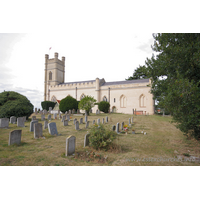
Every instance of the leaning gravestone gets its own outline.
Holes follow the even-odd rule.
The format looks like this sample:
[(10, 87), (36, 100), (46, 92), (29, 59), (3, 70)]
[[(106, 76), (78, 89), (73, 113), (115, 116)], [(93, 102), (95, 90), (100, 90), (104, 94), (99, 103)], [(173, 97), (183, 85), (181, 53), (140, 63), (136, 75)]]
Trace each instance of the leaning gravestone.
[(48, 128), (48, 121), (46, 119), (44, 122), (44, 129)]
[(58, 135), (56, 124), (55, 122), (52, 122), (48, 124), (48, 129), (50, 134), (53, 135)]
[(64, 126), (68, 126), (68, 120), (64, 120), (63, 123)]
[(66, 140), (66, 156), (73, 155), (71, 154), (75, 153), (76, 138), (75, 136), (69, 136)]
[(59, 115), (59, 119), (63, 118), (62, 117), (60, 112)]
[(25, 127), (24, 122), (25, 122), (24, 117), (18, 117), (17, 120), (17, 126), (20, 127)]
[(77, 120), (75, 123), (75, 130), (80, 130), (79, 127), (79, 122)]
[(8, 128), (9, 126), (9, 118), (0, 118), (0, 128)]
[(16, 122), (16, 117), (15, 116), (11, 116), (10, 118), (10, 122), (11, 124), (15, 124)]
[(34, 126), (34, 138), (38, 138), (43, 136), (42, 133), (42, 123), (35, 123)]
[(84, 147), (89, 146), (89, 141), (90, 133), (87, 133), (84, 138)]
[(21, 142), (21, 136), (22, 130), (14, 130), (10, 132), (9, 135), (9, 139), (8, 144), (9, 146), (16, 143), (17, 144), (19, 145)]
[(33, 132), (34, 130), (34, 124), (38, 123), (38, 120), (34, 120), (30, 122), (30, 132)]

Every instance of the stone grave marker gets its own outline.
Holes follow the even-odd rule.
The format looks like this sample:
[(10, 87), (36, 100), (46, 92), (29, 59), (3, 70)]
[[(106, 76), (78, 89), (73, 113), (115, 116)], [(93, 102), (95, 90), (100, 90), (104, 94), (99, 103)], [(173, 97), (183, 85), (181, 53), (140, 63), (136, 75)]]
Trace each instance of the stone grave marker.
[(124, 122), (122, 122), (121, 125), (121, 130), (124, 130)]
[(40, 111), (39, 114), (42, 115), (43, 113), (43, 111)]
[(50, 120), (51, 120), (51, 115), (49, 114), (47, 119)]
[(83, 118), (80, 118), (80, 124), (83, 124)]
[(112, 127), (112, 131), (115, 131), (116, 127), (114, 124)]
[(54, 115), (54, 119), (57, 119), (57, 113), (54, 113), (53, 117)]
[(97, 123), (99, 126), (100, 122), (100, 119), (97, 119)]
[(75, 109), (73, 109), (72, 112), (72, 114), (75, 114)]
[(74, 136), (69, 136), (66, 140), (66, 156), (67, 156), (71, 155), (75, 153), (76, 139), (76, 137)]
[(43, 136), (42, 133), (42, 123), (35, 123), (34, 126), (34, 138), (38, 138)]
[(86, 122), (86, 127), (84, 128), (88, 128), (89, 126), (89, 121)]
[(85, 115), (85, 124), (88, 120), (88, 117), (89, 116)]
[(51, 115), (52, 108), (53, 107), (49, 107), (49, 112)]
[(131, 123), (133, 123), (133, 116), (131, 119)]
[(9, 118), (0, 118), (0, 128), (8, 128), (9, 126)]
[(49, 113), (48, 112), (45, 108), (43, 111), (44, 116), (45, 115)]
[(69, 110), (69, 115), (71, 115), (71, 110)]
[(35, 108), (35, 113), (37, 116), (37, 108)]
[(17, 120), (17, 126), (20, 127), (25, 127), (24, 123), (25, 121), (24, 122), (24, 117), (18, 117)]
[(46, 119), (44, 122), (44, 129), (48, 128), (48, 121)]
[(66, 115), (68, 121), (70, 121), (70, 115)]
[(75, 130), (80, 130), (79, 127), (79, 121), (76, 121), (75, 124)]
[(74, 126), (77, 120), (76, 117), (73, 122), (74, 124)]
[(43, 113), (41, 116), (41, 121), (44, 121), (45, 119), (45, 115)]
[(58, 116), (60, 114), (60, 110), (58, 110)]
[(18, 144), (18, 146), (21, 142), (21, 136), (22, 130), (14, 130), (10, 132), (9, 135), (9, 139), (8, 144), (9, 146), (13, 144)]
[(89, 139), (90, 135), (91, 134), (87, 133), (84, 138), (84, 147), (89, 146)]
[(104, 124), (104, 117), (102, 120), (102, 124)]
[(30, 122), (30, 132), (33, 132), (34, 130), (34, 124), (38, 123), (38, 120), (34, 120)]
[(108, 116), (106, 116), (106, 123), (108, 123)]
[(63, 120), (63, 126), (68, 126), (68, 120)]
[(116, 133), (120, 133), (119, 130), (119, 123), (117, 123), (116, 128)]
[(95, 124), (95, 120), (93, 120), (93, 124)]
[(10, 119), (10, 123), (12, 124), (16, 124), (16, 117), (15, 116), (11, 116)]
[(59, 119), (63, 118), (62, 117), (60, 112), (59, 115)]
[(131, 127), (131, 118), (129, 118), (129, 127)]
[(63, 114), (61, 122), (63, 122), (65, 120), (66, 116), (64, 115)]
[(56, 124), (55, 122), (52, 122), (48, 124), (48, 129), (50, 134), (53, 135), (58, 135)]
[(32, 121), (34, 120), (38, 120), (36, 118), (36, 116), (32, 116)]

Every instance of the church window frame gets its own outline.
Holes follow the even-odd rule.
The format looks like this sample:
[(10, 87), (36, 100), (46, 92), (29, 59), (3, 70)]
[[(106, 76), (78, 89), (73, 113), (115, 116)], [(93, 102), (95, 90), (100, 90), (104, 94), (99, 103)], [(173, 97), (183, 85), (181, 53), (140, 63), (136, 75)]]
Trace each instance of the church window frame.
[(104, 96), (103, 99), (103, 101), (107, 102), (108, 100), (106, 96)]
[(139, 98), (139, 105), (141, 108), (145, 108), (146, 106), (146, 98), (144, 94), (141, 94)]
[(122, 108), (126, 108), (127, 104), (127, 99), (125, 95), (121, 95), (120, 98), (120, 107)]

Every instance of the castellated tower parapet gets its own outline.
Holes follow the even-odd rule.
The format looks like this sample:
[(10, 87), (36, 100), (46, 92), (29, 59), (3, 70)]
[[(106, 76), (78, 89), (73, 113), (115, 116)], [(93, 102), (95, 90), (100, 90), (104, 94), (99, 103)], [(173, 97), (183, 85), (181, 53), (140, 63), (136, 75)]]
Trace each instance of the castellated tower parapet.
[(49, 55), (47, 54), (45, 54), (45, 74), (44, 91), (44, 100), (45, 102), (48, 98), (49, 94), (49, 88), (50, 86), (54, 86), (59, 84), (64, 83), (65, 79), (65, 57), (62, 57), (62, 60), (59, 60), (58, 57), (58, 53), (56, 52), (53, 59), (49, 59)]

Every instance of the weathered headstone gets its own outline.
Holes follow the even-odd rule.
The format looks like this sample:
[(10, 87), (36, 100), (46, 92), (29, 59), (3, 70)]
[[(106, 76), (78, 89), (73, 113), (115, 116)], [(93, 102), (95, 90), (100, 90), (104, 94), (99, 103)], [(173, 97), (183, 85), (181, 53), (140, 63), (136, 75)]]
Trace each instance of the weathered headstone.
[(45, 108), (43, 111), (44, 116), (45, 115), (49, 113), (48, 112)]
[(100, 119), (97, 119), (97, 123), (99, 126), (100, 122)]
[(16, 117), (15, 116), (11, 116), (10, 118), (10, 122), (11, 124), (15, 124), (16, 122)]
[(88, 118), (87, 114), (86, 116), (85, 114), (85, 124), (87, 122)]
[(84, 128), (88, 128), (89, 126), (89, 121), (86, 122), (86, 127)]
[(35, 123), (34, 126), (34, 138), (38, 138), (43, 136), (42, 133), (42, 123)]
[(32, 116), (32, 121), (35, 120), (36, 120), (36, 116)]
[(66, 115), (68, 121), (70, 121), (70, 115)]
[(75, 109), (73, 109), (72, 112), (72, 114), (75, 114)]
[(68, 126), (68, 120), (64, 120), (63, 122), (63, 126)]
[(116, 133), (120, 133), (119, 130), (119, 123), (117, 123), (116, 128)]
[(73, 122), (74, 124), (74, 126), (77, 120), (76, 117)]
[(57, 119), (57, 113), (54, 113), (53, 117), (54, 115), (54, 119)]
[(49, 114), (47, 119), (50, 120), (51, 120), (51, 115)]
[(76, 139), (76, 137), (74, 136), (69, 136), (66, 140), (66, 156), (73, 155), (71, 154), (75, 153)]
[(63, 122), (65, 120), (66, 116), (64, 115), (63, 114), (61, 122), (62, 121)]
[(55, 122), (52, 122), (48, 124), (48, 129), (50, 134), (53, 135), (58, 135), (56, 124)]
[(43, 113), (41, 116), (41, 121), (44, 121), (45, 119), (45, 115)]
[(25, 121), (24, 122), (24, 117), (18, 117), (17, 120), (17, 126), (20, 127), (25, 127), (24, 123)]
[(10, 132), (9, 135), (9, 139), (8, 144), (9, 146), (13, 144), (18, 144), (18, 146), (21, 142), (21, 136), (22, 130), (14, 130)]
[(0, 118), (0, 128), (8, 128), (9, 126), (9, 118)]
[(49, 112), (51, 115), (52, 108), (53, 107), (49, 107)]
[(84, 147), (89, 146), (89, 139), (90, 135), (91, 134), (87, 133), (84, 138)]
[(39, 120), (34, 120), (30, 122), (30, 132), (33, 132), (34, 130), (34, 124), (39, 122), (37, 121)]
[(129, 127), (131, 127), (131, 118), (129, 118)]
[(71, 110), (69, 110), (69, 115), (71, 115)]
[(114, 124), (112, 127), (112, 131), (115, 131), (116, 127)]
[(106, 123), (108, 123), (108, 116), (106, 116)]
[(59, 113), (59, 119), (61, 119), (62, 115), (61, 117), (61, 113)]
[(98, 115), (98, 108), (96, 111), (96, 115)]
[(37, 108), (35, 108), (35, 113), (37, 116)]
[(133, 116), (131, 119), (131, 123), (133, 123)]
[(80, 118), (80, 124), (83, 124), (83, 118)]
[(39, 113), (40, 115), (43, 114), (43, 111), (40, 111)]
[(102, 120), (102, 124), (104, 124), (104, 117)]
[(79, 130), (79, 121), (76, 121), (75, 124), (75, 130)]
[(93, 120), (93, 124), (95, 124), (95, 120)]
[(122, 122), (121, 125), (121, 130), (124, 130), (124, 122)]
[(46, 119), (44, 122), (44, 129), (48, 128), (48, 121)]

